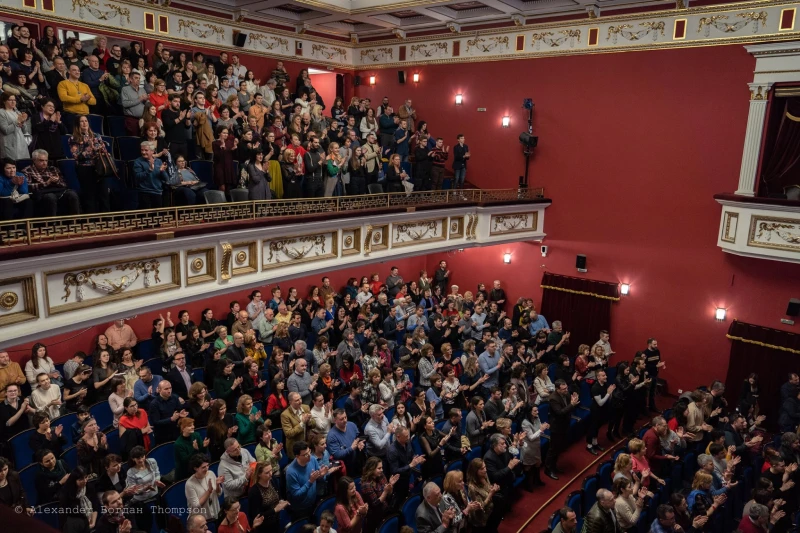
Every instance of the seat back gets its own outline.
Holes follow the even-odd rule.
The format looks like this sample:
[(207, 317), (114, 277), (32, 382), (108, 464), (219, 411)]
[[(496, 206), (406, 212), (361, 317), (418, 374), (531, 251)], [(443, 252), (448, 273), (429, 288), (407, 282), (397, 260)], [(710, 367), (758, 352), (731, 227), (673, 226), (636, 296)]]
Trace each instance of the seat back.
[(119, 156), (122, 161), (132, 161), (140, 157), (140, 147), (142, 140), (137, 137), (126, 136), (116, 137), (116, 142)]
[(549, 520), (549, 526), (551, 531), (555, 530), (559, 523), (560, 523), (561, 517), (558, 511), (556, 511), (551, 516)]
[(36, 507), (36, 512), (35, 517), (43, 523), (49, 526), (56, 531), (61, 531), (61, 526), (59, 516), (60, 502), (48, 502), (50, 503), (40, 504)]
[(213, 204), (226, 203), (227, 201), (224, 191), (210, 190), (206, 190), (204, 193), (204, 197), (207, 204)]
[(62, 453), (60, 458), (64, 460), (71, 469), (75, 469), (78, 465), (77, 454), (77, 449), (75, 445), (73, 445)]
[(582, 508), (582, 499), (583, 495), (581, 490), (577, 490), (570, 493), (567, 497), (565, 503), (566, 506), (571, 508), (575, 512), (577, 516), (582, 516), (583, 513)]
[(107, 116), (106, 121), (108, 128), (108, 134), (113, 137), (122, 137), (128, 135), (127, 130), (125, 126), (125, 118), (118, 116)]
[(611, 475), (613, 471), (613, 461), (605, 461), (598, 466), (597, 474), (598, 476), (598, 483), (600, 488), (610, 489), (612, 485)]
[[(285, 442), (284, 433), (282, 429), (278, 428), (279, 429), (275, 429), (271, 430), (272, 438), (276, 440), (276, 442), (280, 443), (285, 444)], [(282, 454), (285, 455), (287, 454)]]
[(213, 164), (211, 161), (195, 160), (189, 163), (190, 167), (195, 173), (200, 181), (205, 182), (209, 186), (213, 186)]
[(14, 464), (19, 468), (29, 465), (33, 462), (33, 451), (28, 443), (31, 436), (37, 429), (29, 429), (16, 434), (12, 438), (11, 436), (10, 443), (14, 457)]
[[(164, 505), (175, 510), (179, 509), (184, 510), (188, 507), (185, 491), (186, 480), (181, 480), (172, 485), (164, 491), (163, 496)], [(184, 512), (176, 515), (185, 524), (189, 514)]]
[(109, 404), (107, 401), (102, 401), (94, 404), (89, 408), (91, 416), (95, 419), (99, 428), (103, 429), (112, 426), (114, 417)]
[(417, 494), (406, 499), (402, 506), (401, 511), (405, 524), (416, 531), (416, 511), (421, 503), (421, 495)]
[(452, 461), (446, 465), (445, 470), (446, 474), (447, 472), (456, 471), (462, 471), (463, 469), (463, 461), (462, 459), (458, 459), (453, 461)]
[(343, 394), (335, 399), (334, 402), (334, 408), (337, 409), (344, 409), (346, 401), (349, 395), (345, 394)]
[(380, 194), (384, 193), (383, 185), (379, 184), (375, 183), (376, 184), (369, 184), (368, 187), (368, 193), (371, 194)]
[(170, 472), (175, 469), (175, 442), (166, 442), (168, 443), (161, 444), (151, 449), (147, 454), (147, 458), (155, 459), (159, 466), (159, 470), (165, 474)]
[(38, 497), (35, 481), (36, 473), (41, 466), (37, 463), (29, 464), (17, 472), (28, 502), (31, 505), (37, 505)]
[[(333, 515), (336, 504), (336, 499), (334, 495), (321, 501), (317, 506), (314, 512), (315, 523), (320, 523), (321, 517), (324, 512), (327, 511)], [(334, 529), (338, 529), (338, 525), (334, 524)]]
[(378, 533), (397, 533), (399, 530), (399, 516), (395, 515), (388, 518), (379, 526)]
[(309, 523), (307, 519), (300, 519), (293, 522), (286, 528), (285, 533), (300, 533), (305, 525)]
[(89, 114), (87, 117), (91, 130), (97, 135), (102, 135), (104, 132), (103, 123), (104, 125), (104, 117), (100, 115)]
[(249, 200), (249, 190), (240, 188), (230, 189), (231, 201), (234, 202), (244, 202)]
[(77, 413), (68, 413), (51, 421), (51, 427), (63, 426), (62, 436), (66, 442), (66, 446), (68, 447), (74, 444), (72, 436), (72, 425), (77, 422)]
[(586, 513), (596, 502), (596, 493), (599, 487), (599, 479), (597, 474), (585, 478), (581, 487), (583, 492), (582, 505)]
[(73, 159), (62, 159), (57, 162), (59, 170), (64, 178), (68, 188), (77, 191), (75, 192), (80, 192), (80, 184), (77, 176), (76, 161)]

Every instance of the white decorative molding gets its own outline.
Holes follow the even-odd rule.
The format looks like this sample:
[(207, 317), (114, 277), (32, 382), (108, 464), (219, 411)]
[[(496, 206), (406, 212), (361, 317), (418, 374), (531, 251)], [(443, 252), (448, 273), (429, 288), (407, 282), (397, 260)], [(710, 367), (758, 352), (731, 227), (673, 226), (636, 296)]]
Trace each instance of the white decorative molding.
[(767, 100), (767, 95), (772, 85), (771, 82), (749, 83), (751, 99), (747, 124), (738, 187), (735, 194), (750, 196), (754, 196), (756, 188), (756, 176), (765, 123)]
[[(44, 329), (53, 335), (133, 314), (146, 312), (239, 289), (263, 287), (266, 279), (271, 283), (302, 276), (397, 258), (507, 242), (541, 240), (546, 236), (542, 230), (545, 210), (550, 203), (526, 203), (483, 207), (467, 206), (371, 215), (367, 218), (360, 215), (315, 222), (289, 222), (282, 225), (239, 229), (234, 232), (210, 233), (103, 248), (102, 255), (91, 249), (0, 261), (0, 305), (5, 292), (17, 293), (17, 302), (7, 310), (0, 309), (0, 333), (4, 341), (25, 342), (39, 337)], [(492, 231), (501, 227), (501, 220), (508, 222), (508, 228)], [(18, 277), (19, 272), (31, 273), (23, 280)], [(527, 217), (527, 221), (517, 224), (518, 217)], [(78, 299), (78, 281), (83, 295)]]
[(763, 204), (752, 202), (741, 202), (725, 199), (717, 199), (723, 207), (721, 215), (718, 246), (726, 252), (750, 257), (800, 263), (800, 207), (784, 204)]

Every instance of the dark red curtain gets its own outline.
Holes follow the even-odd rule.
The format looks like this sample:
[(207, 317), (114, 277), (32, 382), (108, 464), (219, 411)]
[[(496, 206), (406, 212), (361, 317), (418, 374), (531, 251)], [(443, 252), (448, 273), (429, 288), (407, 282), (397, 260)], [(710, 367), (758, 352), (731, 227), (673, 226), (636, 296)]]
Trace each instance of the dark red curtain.
[(561, 320), (564, 330), (571, 333), (570, 346), (566, 353), (574, 357), (580, 344), (586, 344), (590, 346), (599, 339), (599, 332), (604, 329), (610, 332), (612, 303), (619, 299), (618, 284), (545, 273), (542, 280), (543, 294), (540, 312), (552, 326), (554, 320)]
[(768, 427), (776, 427), (780, 404), (780, 387), (787, 381), (789, 372), (797, 372), (800, 368), (800, 335), (780, 330), (735, 321), (729, 327), (728, 336), (731, 340), (731, 348), (729, 366), (726, 381), (726, 397), (731, 408), (738, 405), (744, 381), (751, 373), (759, 374), (759, 398), (760, 412), (767, 416)]
[(800, 183), (798, 177), (800, 170), (796, 166), (800, 158), (800, 99), (788, 98), (785, 102), (774, 144), (770, 148), (769, 152), (771, 155), (765, 160), (761, 177), (768, 193), (782, 193), (785, 186), (796, 185)]

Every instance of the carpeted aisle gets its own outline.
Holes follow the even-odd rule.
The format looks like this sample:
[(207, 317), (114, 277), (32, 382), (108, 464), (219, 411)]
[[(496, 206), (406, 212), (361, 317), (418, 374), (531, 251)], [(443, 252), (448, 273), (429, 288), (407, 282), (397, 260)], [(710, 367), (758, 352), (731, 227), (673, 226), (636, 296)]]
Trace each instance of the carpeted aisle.
[[(626, 438), (614, 443), (608, 443), (605, 439), (605, 426), (600, 433), (600, 445), (607, 449), (604, 455), (595, 456), (586, 451), (584, 439), (580, 439), (572, 444), (559, 458), (559, 467), (566, 472), (558, 475), (560, 480), (554, 481), (542, 473), (542, 479), (545, 483), (546, 487), (537, 487), (533, 493), (520, 490), (521, 495), (515, 502), (511, 510), (504, 518), (499, 529), (499, 533), (517, 533), (530, 517), (537, 514), (535, 518), (525, 526), (521, 533), (541, 533), (547, 529), (550, 518), (554, 512), (564, 506), (568, 494), (581, 488), (584, 478), (595, 473), (599, 464), (613, 457), (614, 450), (622, 446), (627, 442)], [(675, 399), (662, 397), (657, 400), (659, 408), (664, 409), (669, 408)], [(637, 430), (650, 421), (650, 419), (640, 418), (636, 426)], [(560, 491), (553, 501), (542, 507), (549, 500)], [(585, 472), (581, 473), (588, 465), (591, 465)]]

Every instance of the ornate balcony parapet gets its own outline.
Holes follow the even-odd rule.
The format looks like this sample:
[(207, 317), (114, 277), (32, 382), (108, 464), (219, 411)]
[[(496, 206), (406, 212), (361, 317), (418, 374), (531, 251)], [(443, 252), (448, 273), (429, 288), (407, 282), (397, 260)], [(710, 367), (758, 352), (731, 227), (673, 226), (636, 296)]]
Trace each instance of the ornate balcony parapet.
[(714, 196), (722, 208), (718, 246), (726, 252), (749, 257), (782, 261), (800, 263), (800, 202), (795, 201), (745, 197), (726, 194)]
[[(538, 197), (539, 191), (491, 191), (467, 190), (456, 193), (446, 191), (401, 195), (375, 195), (300, 201), (250, 202), (175, 209), (139, 211), (103, 216), (23, 221), (25, 233), (17, 237), (4, 225), (4, 239), (17, 239), (0, 249), (0, 333), (4, 341), (24, 342), (40, 336), (42, 331), (56, 334), (200, 298), (332, 270), (397, 258), (514, 241), (536, 241), (544, 238), (544, 214), (551, 201)], [(31, 252), (13, 258), (16, 252)]]

